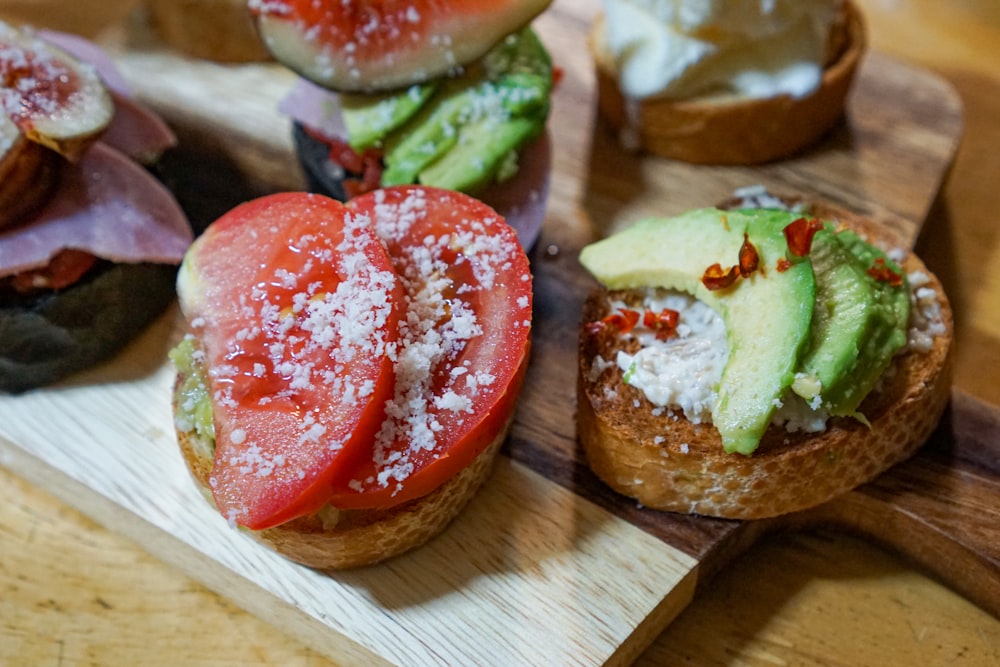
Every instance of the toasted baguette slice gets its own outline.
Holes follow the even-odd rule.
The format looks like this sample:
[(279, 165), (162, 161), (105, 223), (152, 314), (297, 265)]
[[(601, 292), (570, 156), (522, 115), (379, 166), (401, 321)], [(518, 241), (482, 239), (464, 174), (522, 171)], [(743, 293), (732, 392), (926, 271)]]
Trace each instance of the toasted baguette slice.
[[(443, 531), (468, 503), (492, 473), (493, 465), (512, 423), (512, 416), (486, 448), (471, 464), (428, 495), (387, 510), (342, 510), (328, 509), (261, 531), (244, 531), (258, 541), (292, 560), (320, 570), (338, 570), (371, 565), (418, 547)], [(209, 502), (214, 504), (208, 484), (213, 465), (211, 445), (201, 440), (196, 433), (177, 430), (178, 442), (187, 467)]]
[(753, 99), (727, 94), (721, 94), (681, 100), (654, 98), (636, 100), (625, 97), (618, 86), (613, 57), (602, 47), (603, 17), (599, 15), (592, 25), (589, 46), (595, 60), (599, 111), (622, 136), (625, 142), (655, 155), (693, 163), (722, 165), (755, 164), (786, 157), (814, 143), (844, 115), (847, 96), (866, 45), (866, 35), (860, 11), (850, 2), (844, 2), (841, 16), (834, 23), (830, 40), (830, 57), (819, 88), (810, 95), (798, 99), (787, 96)]
[[(613, 362), (617, 351), (630, 343), (607, 326), (594, 333), (581, 326), (578, 363), (578, 436), (591, 469), (610, 487), (652, 509), (739, 519), (765, 518), (813, 507), (873, 479), (893, 465), (911, 456), (927, 439), (941, 418), (949, 396), (953, 327), (951, 307), (938, 279), (911, 253), (901, 263), (908, 276), (920, 271), (929, 278), (925, 287), (936, 291), (943, 329), (927, 351), (907, 350), (897, 355), (879, 388), (864, 400), (859, 411), (869, 419), (870, 427), (852, 418), (831, 418), (824, 433), (793, 433), (771, 425), (754, 455), (725, 454), (718, 431), (710, 424), (693, 424), (682, 416), (654, 415), (654, 407), (639, 390), (624, 383), (621, 370)], [(811, 214), (847, 225), (883, 249), (885, 236), (875, 224), (838, 209), (823, 205), (813, 207)], [(590, 296), (584, 306), (582, 323), (597, 321), (609, 313), (609, 292), (599, 291)], [(630, 298), (629, 293), (617, 292), (614, 296)]]

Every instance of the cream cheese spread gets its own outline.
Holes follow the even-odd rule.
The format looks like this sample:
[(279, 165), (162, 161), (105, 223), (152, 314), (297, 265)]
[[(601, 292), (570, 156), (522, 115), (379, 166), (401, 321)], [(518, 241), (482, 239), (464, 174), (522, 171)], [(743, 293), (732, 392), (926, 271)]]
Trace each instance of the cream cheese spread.
[(617, 69), (619, 86), (626, 96), (635, 99), (658, 97), (677, 99), (720, 93), (754, 98), (771, 97), (785, 94), (795, 97), (807, 96), (819, 86), (827, 53), (829, 37), (841, 0), (604, 0), (605, 25), (601, 46), (612, 56)]
[[(660, 341), (652, 330), (638, 327), (632, 331), (642, 346), (634, 355), (619, 350), (616, 362), (623, 373), (625, 382), (641, 390), (654, 405), (671, 410), (679, 409), (688, 420), (694, 423), (711, 423), (711, 410), (717, 398), (717, 390), (728, 355), (725, 326), (720, 316), (705, 303), (683, 293), (651, 290), (642, 304), (654, 312), (670, 309), (679, 312), (676, 336)], [(621, 302), (612, 302), (612, 310), (627, 306)]]

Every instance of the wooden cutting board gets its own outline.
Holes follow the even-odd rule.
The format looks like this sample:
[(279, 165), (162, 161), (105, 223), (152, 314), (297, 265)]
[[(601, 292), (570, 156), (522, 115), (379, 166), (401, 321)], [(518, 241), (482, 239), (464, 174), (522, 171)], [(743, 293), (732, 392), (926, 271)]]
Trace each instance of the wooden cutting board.
[[(878, 218), (907, 245), (915, 240), (953, 159), (961, 130), (961, 107), (954, 92), (936, 76), (874, 53), (865, 61), (846, 122), (821, 144), (797, 158), (758, 168), (695, 167), (625, 153), (594, 113), (592, 65), (583, 38), (597, 2), (557, 1), (536, 24), (564, 72), (550, 124), (554, 148), (554, 171), (547, 223), (531, 257), (537, 286), (533, 358), (512, 436), (491, 481), (450, 528), (423, 549), (373, 568), (327, 576), (287, 562), (230, 530), (193, 487), (175, 447), (169, 405), (172, 372), (164, 356), (178, 335), (179, 319), (174, 309), (113, 361), (52, 388), (0, 399), (0, 463), (135, 540), (158, 556), (339, 662), (369, 664), (627, 664), (691, 601), (699, 585), (768, 530), (829, 523), (865, 533), (907, 553), (984, 607), (1000, 613), (1000, 554), (995, 536), (1000, 465), (1000, 417), (995, 409), (956, 394), (949, 417), (920, 455), (875, 482), (813, 511), (771, 522), (731, 522), (647, 511), (609, 492), (586, 469), (575, 442), (575, 341), (580, 305), (590, 283), (575, 259), (584, 243), (647, 214), (669, 214), (719, 201), (736, 187), (760, 183), (779, 191), (821, 196)], [(164, 162), (165, 175), (200, 225), (249, 196), (302, 186), (287, 123), (274, 108), (294, 78), (278, 65), (221, 66), (184, 59), (159, 49), (139, 26), (125, 35), (116, 56), (137, 94), (174, 124), (184, 144)]]

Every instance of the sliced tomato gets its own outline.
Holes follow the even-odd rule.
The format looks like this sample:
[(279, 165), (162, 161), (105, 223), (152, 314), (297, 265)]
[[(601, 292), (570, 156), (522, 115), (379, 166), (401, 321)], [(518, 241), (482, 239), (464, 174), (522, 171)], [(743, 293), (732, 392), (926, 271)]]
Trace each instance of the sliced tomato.
[(388, 407), (386, 420), (375, 439), (373, 458), (360, 462), (347, 482), (331, 493), (330, 504), (340, 508), (387, 508), (427, 494), (470, 464), (492, 441), (513, 412), (529, 351), (532, 308), (532, 281), (528, 260), (514, 232), (493, 209), (473, 198), (457, 192), (419, 186), (401, 186), (368, 193), (351, 201), (348, 206), (371, 219), (406, 289), (406, 311), (402, 318), (394, 395)]
[(328, 499), (329, 488), (345, 482), (362, 461), (371, 459), (371, 445), (384, 418), (386, 401), (393, 397), (394, 369), (389, 357), (397, 339), (403, 294), (385, 249), (366, 220), (332, 199), (300, 192), (264, 197), (239, 206), (220, 218), (194, 243), (182, 266), (178, 282), (182, 308), (205, 352), (216, 427), (216, 454), (210, 482), (217, 506), (233, 522), (254, 529), (267, 528), (319, 509)]

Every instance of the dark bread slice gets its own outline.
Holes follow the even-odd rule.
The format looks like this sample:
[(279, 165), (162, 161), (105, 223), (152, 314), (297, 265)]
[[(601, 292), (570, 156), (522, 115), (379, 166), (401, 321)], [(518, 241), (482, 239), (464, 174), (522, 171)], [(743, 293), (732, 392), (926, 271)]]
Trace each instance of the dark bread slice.
[[(928, 438), (941, 417), (949, 397), (953, 326), (951, 309), (941, 284), (912, 253), (901, 262), (906, 273), (923, 272), (937, 295), (945, 331), (935, 337), (929, 351), (908, 351), (898, 354), (880, 386), (859, 407), (871, 426), (850, 418), (831, 418), (824, 433), (791, 433), (772, 425), (752, 456), (724, 453), (718, 431), (709, 424), (693, 424), (681, 416), (653, 415), (653, 406), (639, 390), (625, 384), (617, 365), (600, 363), (597, 359), (612, 360), (628, 339), (618, 336), (611, 326), (591, 331), (581, 326), (578, 364), (578, 436), (591, 469), (610, 487), (649, 508), (729, 518), (750, 519), (781, 515), (815, 506), (873, 479), (893, 465), (911, 456)], [(884, 249), (885, 236), (874, 223), (831, 206), (817, 205), (810, 213), (845, 224)], [(586, 300), (581, 322), (597, 321), (609, 313), (608, 292), (599, 289)], [(614, 294), (639, 299), (638, 292)]]
[(97, 264), (81, 281), (61, 290), (45, 290), (30, 296), (0, 293), (0, 391), (21, 392), (51, 383), (113, 356), (165, 311), (175, 296), (174, 286), (177, 266), (147, 263), (133, 264), (114, 264), (104, 261)]

